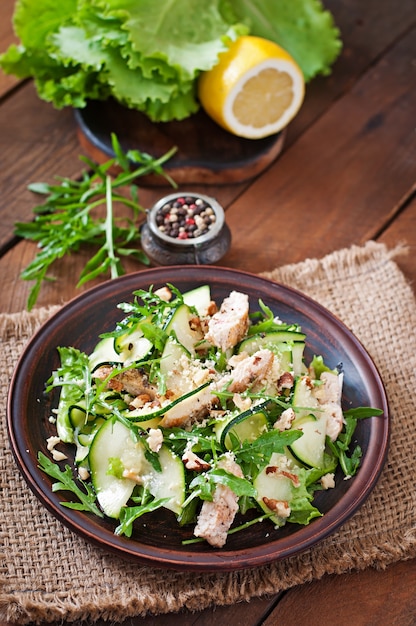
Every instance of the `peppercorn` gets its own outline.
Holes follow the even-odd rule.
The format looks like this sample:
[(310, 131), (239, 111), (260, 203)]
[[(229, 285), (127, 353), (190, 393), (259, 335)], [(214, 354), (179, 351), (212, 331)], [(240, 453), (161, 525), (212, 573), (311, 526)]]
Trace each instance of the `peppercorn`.
[(216, 216), (215, 212), (208, 202), (198, 197), (187, 196), (177, 198), (173, 201), (167, 202), (158, 210), (155, 219), (157, 227), (163, 234), (172, 238), (181, 240), (194, 239), (207, 233), (214, 224), (216, 220)]

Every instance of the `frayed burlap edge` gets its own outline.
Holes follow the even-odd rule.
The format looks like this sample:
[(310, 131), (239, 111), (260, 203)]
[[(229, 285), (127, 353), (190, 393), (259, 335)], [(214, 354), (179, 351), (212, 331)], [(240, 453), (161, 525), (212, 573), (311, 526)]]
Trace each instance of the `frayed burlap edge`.
[(416, 557), (416, 530), (404, 541), (400, 532), (391, 534), (388, 541), (379, 546), (364, 544), (358, 539), (347, 555), (334, 546), (326, 553), (311, 551), (259, 569), (221, 574), (192, 575), (186, 586), (181, 589), (182, 577), (177, 578), (178, 585), (167, 590), (160, 587), (156, 593), (136, 598), (130, 595), (118, 596), (116, 601), (111, 597), (95, 594), (92, 588), (89, 597), (79, 601), (75, 589), (70, 598), (66, 592), (61, 599), (59, 592), (47, 595), (41, 599), (35, 594), (22, 598), (14, 598), (9, 595), (0, 594), (0, 618), (17, 625), (32, 623), (43, 624), (61, 619), (71, 622), (87, 621), (92, 623), (100, 619), (108, 621), (119, 621), (135, 616), (157, 615), (184, 611), (198, 612), (213, 606), (222, 606), (249, 601), (254, 598), (274, 595), (301, 584), (319, 580), (328, 575), (338, 575), (374, 567), (380, 570), (400, 560), (408, 560)]
[(61, 308), (61, 306), (53, 306), (49, 307), (44, 307), (36, 309), (30, 312), (24, 311), (16, 313), (0, 314), (0, 338), (6, 337), (10, 335), (29, 337), (33, 335), (38, 330), (41, 325)]
[[(370, 544), (358, 535), (354, 541), (348, 545), (348, 555), (344, 552), (334, 536), (303, 554), (254, 570), (217, 574), (198, 574), (176, 573), (166, 576), (166, 580), (171, 577), (171, 582), (159, 588), (158, 593), (139, 597), (109, 595), (104, 598), (99, 594), (95, 595), (92, 588), (90, 598), (79, 600), (75, 589), (72, 594), (38, 594), (31, 592), (24, 597), (20, 594), (0, 594), (0, 618), (22, 624), (32, 621), (40, 623), (62, 619), (69, 621), (88, 620), (92, 622), (98, 619), (119, 620), (135, 615), (157, 614), (178, 611), (184, 608), (195, 611), (214, 605), (225, 605), (281, 591), (302, 583), (320, 579), (327, 574), (339, 574), (354, 570), (361, 570), (371, 566), (381, 569), (398, 560), (404, 560), (416, 556), (416, 528), (411, 528), (405, 534), (399, 529), (379, 537), (375, 536)], [(321, 282), (329, 273), (334, 280), (344, 280), (349, 270), (353, 273), (359, 263), (367, 273), (380, 267), (380, 263), (387, 263), (406, 250), (402, 245), (391, 251), (381, 244), (370, 242), (363, 247), (357, 246), (331, 254), (321, 260), (311, 260), (283, 267), (262, 275), (285, 284), (294, 284), (300, 291), (306, 283), (306, 291), (310, 291), (314, 281)], [(40, 309), (30, 314), (11, 314), (0, 318), (1, 334), (22, 331), (28, 336), (60, 307)], [(157, 575), (157, 570), (136, 568)], [(402, 272), (397, 268), (398, 276), (403, 280)]]
[[(374, 241), (368, 241), (365, 245), (361, 246), (356, 245), (331, 253), (321, 259), (310, 258), (299, 263), (289, 264), (261, 274), (265, 278), (289, 285), (295, 281), (298, 289), (305, 288), (305, 291), (313, 291), (314, 285), (318, 284), (329, 275), (332, 281), (348, 281), (361, 268), (365, 268), (365, 272), (370, 275), (380, 267), (380, 263), (387, 263), (402, 255), (408, 254), (409, 250), (408, 246), (403, 242), (390, 249), (385, 244), (381, 244)], [(403, 277), (401, 272), (397, 266), (397, 272)]]

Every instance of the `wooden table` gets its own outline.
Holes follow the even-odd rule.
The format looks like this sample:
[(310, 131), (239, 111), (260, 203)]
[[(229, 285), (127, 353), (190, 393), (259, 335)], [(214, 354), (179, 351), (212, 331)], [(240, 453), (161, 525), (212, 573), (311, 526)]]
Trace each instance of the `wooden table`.
[[(283, 153), (267, 170), (249, 182), (218, 186), (197, 186), (198, 190), (216, 196), (226, 209), (226, 218), (233, 235), (233, 245), (220, 264), (257, 273), (310, 257), (320, 257), (335, 250), (372, 239), (392, 246), (406, 242), (411, 252), (398, 262), (410, 282), (416, 281), (416, 137), (416, 9), (414, 0), (327, 0), (324, 4), (333, 14), (342, 34), (344, 48), (331, 76), (314, 80), (308, 87), (304, 107), (289, 128)], [(13, 234), (14, 222), (31, 220), (34, 198), (26, 188), (29, 182), (52, 179), (57, 174), (76, 177), (83, 168), (72, 110), (57, 111), (38, 98), (31, 81), (19, 82), (0, 73), (0, 274), (2, 278), (0, 312), (16, 312), (25, 309), (29, 286), (19, 278), (20, 272), (34, 256), (35, 244), (17, 240)], [(385, 625), (409, 626), (416, 623), (416, 561), (395, 564), (382, 571), (373, 570), (328, 577), (275, 596), (195, 614), (185, 612), (178, 615), (128, 619), (126, 625), (185, 625), (234, 624), (244, 626), (283, 624), (290, 626), (297, 624)], [(86, 257), (80, 254), (64, 260), (54, 269), (57, 280), (42, 289), (37, 306), (62, 303), (78, 293), (75, 284)], [(0, 7), (0, 50), (4, 51), (13, 39), (11, 24), (13, 0), (2, 0)], [(142, 188), (141, 200), (146, 207), (161, 195), (160, 189)], [(129, 272), (139, 268), (133, 262), (128, 265)]]

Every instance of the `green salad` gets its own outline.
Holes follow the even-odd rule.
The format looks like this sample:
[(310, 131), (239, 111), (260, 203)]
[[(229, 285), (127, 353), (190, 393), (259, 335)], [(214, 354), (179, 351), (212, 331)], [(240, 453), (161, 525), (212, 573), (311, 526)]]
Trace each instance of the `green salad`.
[(382, 413), (379, 409), (358, 407), (343, 412), (341, 402), (343, 367), (330, 369), (319, 354), (305, 364), (306, 335), (298, 325), (285, 323), (260, 300), (256, 311), (251, 310), (248, 295), (234, 290), (221, 302), (213, 302), (209, 285), (201, 285), (183, 294), (171, 283), (159, 289), (138, 290), (131, 301), (118, 304), (124, 315), (111, 332), (102, 333), (91, 355), (71, 347), (59, 347), (60, 365), (47, 382), (47, 393), (58, 390), (59, 402), (51, 419), (56, 425), (56, 434), (47, 440), (48, 455), (39, 452), (39, 466), (55, 480), (53, 491), (66, 490), (77, 496), (61, 505), (114, 519), (115, 534), (132, 536), (135, 519), (161, 508), (169, 510), (180, 525), (189, 528), (189, 542), (205, 541), (217, 549), (225, 546), (228, 535), (267, 519), (277, 528), (289, 523), (305, 525), (321, 515), (314, 503), (315, 492), (336, 487), (336, 477), (349, 478), (359, 469), (361, 449), (351, 444), (357, 420)]
[(89, 100), (106, 100), (111, 98), (128, 107), (143, 112), (153, 121), (181, 120), (198, 111), (196, 82), (200, 73), (211, 69), (232, 41), (243, 34), (257, 35), (276, 42), (288, 51), (302, 68), (306, 82), (318, 74), (328, 74), (341, 49), (340, 34), (329, 11), (325, 10), (319, 0), (169, 0), (61, 0), (16, 0), (13, 20), (14, 30), (19, 40), (0, 55), (0, 66), (5, 72), (23, 78), (32, 77), (40, 97), (58, 108), (68, 106), (84, 108)]

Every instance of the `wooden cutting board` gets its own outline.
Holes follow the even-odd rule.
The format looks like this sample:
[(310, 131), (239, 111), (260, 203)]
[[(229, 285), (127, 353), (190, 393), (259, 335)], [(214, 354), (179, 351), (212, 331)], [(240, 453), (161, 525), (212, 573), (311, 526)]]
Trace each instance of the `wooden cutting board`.
[[(111, 132), (116, 134), (124, 150), (135, 149), (148, 153), (155, 157), (159, 157), (176, 145), (177, 153), (165, 164), (164, 168), (178, 184), (209, 184), (236, 183), (251, 179), (261, 172), (273, 162), (283, 149), (285, 131), (262, 139), (253, 140), (235, 137), (218, 126), (202, 111), (182, 121), (154, 123), (141, 113), (124, 107), (112, 100), (102, 102), (93, 100), (83, 109), (76, 110), (75, 114), (78, 127), (78, 135), (80, 143), (87, 155), (100, 164), (114, 156), (111, 145)], [(147, 183), (157, 186), (168, 185), (161, 176), (150, 176), (145, 179)]]

